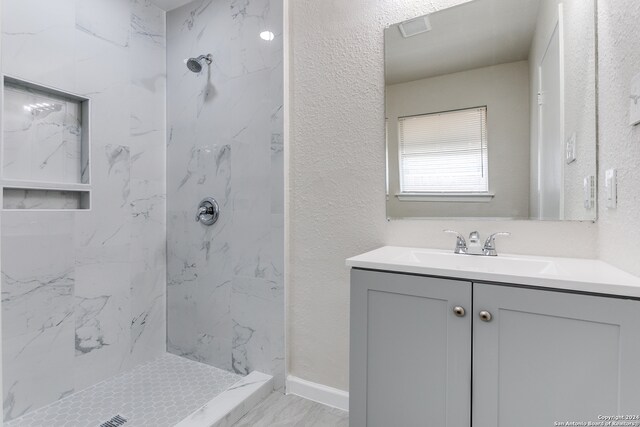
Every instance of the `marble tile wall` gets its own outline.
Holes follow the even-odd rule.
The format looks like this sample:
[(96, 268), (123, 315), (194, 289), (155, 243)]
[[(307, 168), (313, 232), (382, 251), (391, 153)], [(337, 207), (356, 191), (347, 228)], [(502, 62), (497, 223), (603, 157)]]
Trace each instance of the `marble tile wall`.
[(71, 209), (85, 209), (89, 204), (89, 192), (46, 190), (38, 190), (5, 188), (3, 194), (3, 203), (2, 205), (4, 209), (54, 209), (58, 210)]
[(31, 88), (5, 83), (3, 117), (3, 178), (62, 183), (82, 183), (81, 155), (82, 151), (82, 134), (81, 129), (82, 105), (80, 101), (68, 99)]
[(1, 212), (3, 397), (5, 421), (11, 419), (89, 386), (163, 353), (166, 347), (166, 233), (165, 155), (166, 151), (165, 92), (165, 13), (145, 0), (4, 0), (2, 6), (2, 72), (8, 75), (91, 98), (92, 204), (90, 211), (42, 212)]
[[(277, 389), (284, 384), (284, 309), (283, 270), (284, 266), (283, 93), (282, 0), (198, 0), (167, 13), (167, 107), (168, 111), (167, 180), (167, 260), (168, 348), (171, 352), (242, 374), (257, 370), (274, 375)], [(209, 228), (194, 221), (198, 202), (207, 195), (216, 198), (221, 208), (220, 220)], [(188, 71), (184, 63), (185, 58), (211, 53), (213, 63), (198, 74)], [(276, 36), (272, 41), (261, 40), (259, 33), (269, 30)]]

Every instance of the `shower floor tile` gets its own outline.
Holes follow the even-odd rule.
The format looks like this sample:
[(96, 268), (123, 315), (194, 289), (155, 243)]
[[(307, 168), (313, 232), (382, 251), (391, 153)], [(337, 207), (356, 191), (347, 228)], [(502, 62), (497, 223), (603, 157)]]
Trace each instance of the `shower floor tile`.
[(137, 367), (127, 372), (71, 395), (59, 401), (29, 413), (24, 416), (6, 423), (4, 427), (97, 427), (118, 415), (128, 420), (122, 427), (172, 427), (241, 379), (239, 375), (207, 365), (170, 354), (166, 354), (158, 358)]

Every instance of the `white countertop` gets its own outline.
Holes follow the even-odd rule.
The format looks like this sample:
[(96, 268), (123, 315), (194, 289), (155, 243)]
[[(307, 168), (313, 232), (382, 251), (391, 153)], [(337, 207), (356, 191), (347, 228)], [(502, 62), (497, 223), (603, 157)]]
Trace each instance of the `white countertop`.
[(496, 257), (465, 255), (455, 254), (451, 251), (432, 249), (387, 246), (347, 259), (345, 264), (350, 267), (456, 278), (460, 279), (517, 284), (601, 294), (609, 294), (640, 298), (640, 278), (625, 272), (600, 260), (501, 254)]

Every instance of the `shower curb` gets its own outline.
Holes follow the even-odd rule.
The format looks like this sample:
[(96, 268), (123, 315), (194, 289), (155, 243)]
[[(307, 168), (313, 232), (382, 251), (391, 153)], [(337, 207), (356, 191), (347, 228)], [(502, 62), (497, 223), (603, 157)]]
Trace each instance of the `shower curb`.
[(274, 390), (273, 380), (273, 376), (256, 371), (254, 371), (234, 384), (225, 391), (214, 397), (207, 403), (180, 422), (174, 427), (230, 427), (268, 396)]

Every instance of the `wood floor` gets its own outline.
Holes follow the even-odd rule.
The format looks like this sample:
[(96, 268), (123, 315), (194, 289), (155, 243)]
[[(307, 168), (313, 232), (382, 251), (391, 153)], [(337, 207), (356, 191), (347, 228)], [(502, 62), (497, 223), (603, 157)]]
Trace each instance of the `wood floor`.
[(233, 427), (282, 427), (287, 426), (322, 427), (348, 427), (348, 412), (332, 408), (292, 395), (285, 395), (278, 392), (274, 392), (236, 423)]

